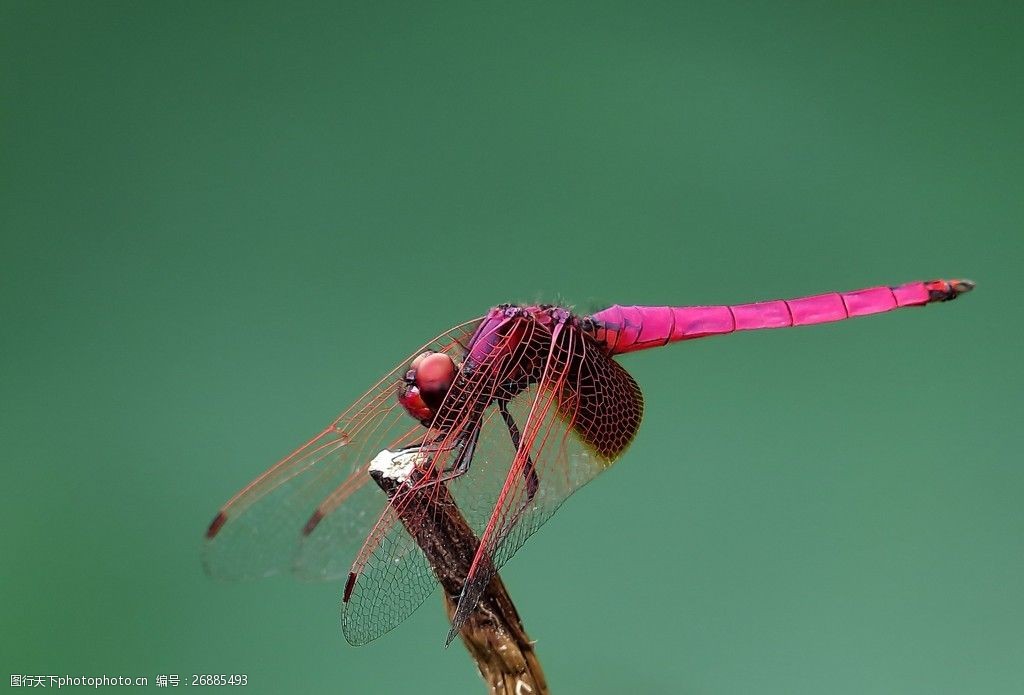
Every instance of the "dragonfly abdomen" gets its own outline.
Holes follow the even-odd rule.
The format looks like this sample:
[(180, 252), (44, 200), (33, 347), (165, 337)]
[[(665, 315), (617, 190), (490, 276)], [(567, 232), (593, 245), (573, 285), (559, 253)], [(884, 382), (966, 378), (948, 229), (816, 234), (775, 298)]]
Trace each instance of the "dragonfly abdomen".
[(662, 346), (672, 342), (745, 330), (811, 325), (884, 312), (908, 306), (919, 306), (938, 301), (947, 301), (974, 288), (974, 284), (966, 280), (936, 280), (925, 282), (914, 282), (894, 287), (881, 286), (843, 293), (835, 292), (793, 299), (734, 305), (677, 307), (623, 306), (615, 305), (590, 316), (593, 336), (611, 355)]

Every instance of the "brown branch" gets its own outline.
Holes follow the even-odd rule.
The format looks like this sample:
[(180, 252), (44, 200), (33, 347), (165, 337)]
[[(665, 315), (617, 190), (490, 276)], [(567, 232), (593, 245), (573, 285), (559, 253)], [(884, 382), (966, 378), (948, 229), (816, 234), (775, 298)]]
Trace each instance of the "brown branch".
[[(492, 695), (548, 695), (549, 691), (541, 666), (515, 607), (499, 575), (495, 573), (478, 604), (461, 629), (460, 637), (474, 660)], [(478, 544), (477, 537), (461, 513), (446, 486), (442, 483), (412, 492), (406, 483), (374, 471), (373, 478), (393, 503), (397, 495), (401, 500), (400, 518), (425, 555), (443, 588), (444, 601), (449, 620), (453, 614)]]

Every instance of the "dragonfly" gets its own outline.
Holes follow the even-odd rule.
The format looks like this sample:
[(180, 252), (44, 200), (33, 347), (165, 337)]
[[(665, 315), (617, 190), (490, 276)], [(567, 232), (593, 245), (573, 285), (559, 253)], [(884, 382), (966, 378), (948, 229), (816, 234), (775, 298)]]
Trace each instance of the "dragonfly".
[[(204, 570), (214, 578), (229, 580), (257, 578), (288, 571), (302, 579), (344, 581), (340, 619), (345, 638), (354, 645), (369, 643), (406, 619), (438, 586), (436, 570), (414, 540), (415, 532), (434, 522), (424, 506), (411, 503), (418, 494), (453, 500), (478, 539), (450, 625), (449, 644), (473, 610), (491, 578), (571, 495), (618, 461), (636, 436), (645, 409), (641, 389), (615, 356), (681, 341), (748, 330), (812, 325), (951, 300), (975, 287), (969, 280), (937, 280), (746, 304), (706, 306), (613, 306), (582, 317), (561, 306), (504, 304), (444, 332), (414, 351), (315, 436), (249, 483), (222, 506), (207, 529), (203, 557)], [(372, 476), (400, 475), (399, 493), (386, 496)]]

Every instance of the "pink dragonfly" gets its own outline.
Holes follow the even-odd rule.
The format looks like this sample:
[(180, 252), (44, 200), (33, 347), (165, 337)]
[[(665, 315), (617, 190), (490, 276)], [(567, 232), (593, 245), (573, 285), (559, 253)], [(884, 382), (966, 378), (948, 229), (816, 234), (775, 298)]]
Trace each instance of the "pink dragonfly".
[[(567, 497), (612, 465), (633, 440), (641, 421), (644, 400), (636, 382), (612, 357), (673, 342), (737, 331), (817, 324), (952, 299), (974, 287), (967, 280), (939, 280), (751, 304), (684, 307), (613, 306), (583, 318), (554, 305), (501, 305), (434, 338), (382, 378), (326, 428), (242, 489), (221, 508), (207, 530), (203, 565), (211, 576), (224, 579), (254, 578), (289, 570), (304, 579), (343, 580), (342, 627), (349, 642), (360, 645), (376, 638), (406, 619), (438, 585), (433, 570), (408, 530), (431, 520), (408, 515), (410, 498), (446, 488), (480, 539), (449, 631), (449, 643), (477, 603), (490, 578), (555, 511)], [(391, 500), (371, 481), (371, 475), (399, 475), (404, 487)]]

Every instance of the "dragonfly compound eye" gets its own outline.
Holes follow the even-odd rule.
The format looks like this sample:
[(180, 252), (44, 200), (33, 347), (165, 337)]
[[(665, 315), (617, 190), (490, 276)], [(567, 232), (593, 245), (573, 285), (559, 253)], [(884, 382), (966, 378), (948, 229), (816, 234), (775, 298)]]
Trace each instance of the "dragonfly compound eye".
[(421, 397), (426, 404), (433, 409), (439, 407), (452, 384), (456, 374), (455, 364), (451, 357), (443, 353), (434, 353), (423, 357), (416, 368), (415, 383), (419, 389)]
[(405, 376), (404, 383), (400, 384), (398, 391), (398, 400), (405, 410), (415, 419), (428, 427), (455, 378), (457, 370), (453, 359), (444, 353), (425, 352), (415, 358)]

